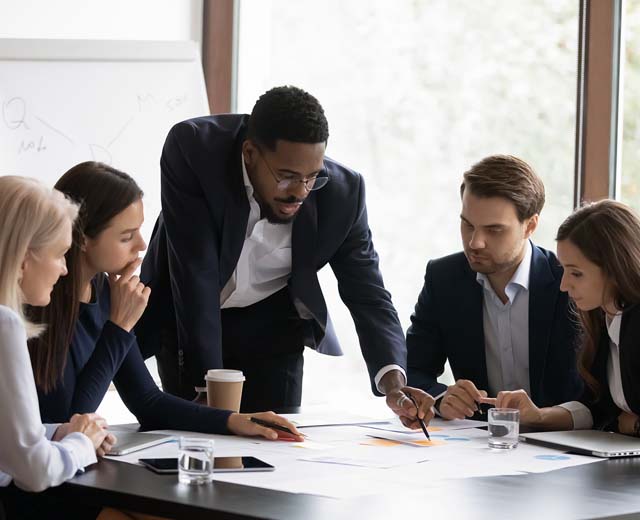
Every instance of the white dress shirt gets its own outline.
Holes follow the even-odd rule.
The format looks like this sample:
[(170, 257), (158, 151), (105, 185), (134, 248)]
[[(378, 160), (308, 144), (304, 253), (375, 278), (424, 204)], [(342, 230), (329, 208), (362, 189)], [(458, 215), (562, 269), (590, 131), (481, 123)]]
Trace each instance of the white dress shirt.
[(17, 486), (28, 491), (40, 491), (48, 487), (58, 485), (74, 476), (77, 471), (97, 461), (94, 447), (90, 439), (82, 433), (76, 432), (70, 434), (58, 442), (50, 441), (58, 425), (46, 425), (41, 424), (37, 393), (27, 346), (25, 329), (19, 316), (8, 307), (0, 305), (0, 407), (0, 486), (6, 486), (13, 480)]
[[(624, 395), (621, 376), (620, 367), (619, 346), (620, 330), (622, 319), (622, 313), (618, 313), (611, 320), (607, 320), (607, 329), (609, 337), (609, 356), (607, 362), (607, 382), (611, 396), (613, 401), (620, 410), (632, 413)], [(574, 429), (589, 429), (593, 427), (593, 418), (589, 409), (582, 403), (573, 401), (559, 405), (569, 411), (572, 415)]]
[(528, 241), (523, 259), (504, 289), (508, 299), (506, 303), (502, 302), (495, 292), (487, 276), (478, 272), (476, 278), (483, 288), (483, 321), (488, 383), (488, 393), (495, 396), (499, 391), (523, 389), (530, 395), (529, 362), (529, 287), (532, 252), (532, 244)]
[[(292, 229), (293, 223), (281, 224), (270, 223), (267, 218), (261, 218), (260, 207), (254, 196), (254, 189), (249, 178), (243, 156), (241, 158), (244, 184), (250, 208), (244, 244), (234, 272), (222, 290), (220, 296), (221, 308), (247, 307), (265, 299), (285, 287), (291, 274), (292, 264)], [(406, 380), (406, 375), (402, 367), (395, 365), (387, 365), (379, 370), (374, 379), (377, 388), (384, 374), (392, 370), (400, 370)]]
[(254, 190), (247, 173), (243, 156), (242, 165), (244, 184), (250, 208), (243, 247), (236, 267), (232, 275), (221, 292), (220, 297), (221, 308), (247, 307), (265, 299), (285, 287), (291, 274), (292, 258), (291, 247), (292, 223), (282, 224), (276, 224), (269, 222), (267, 218), (260, 218), (260, 207), (254, 196)]

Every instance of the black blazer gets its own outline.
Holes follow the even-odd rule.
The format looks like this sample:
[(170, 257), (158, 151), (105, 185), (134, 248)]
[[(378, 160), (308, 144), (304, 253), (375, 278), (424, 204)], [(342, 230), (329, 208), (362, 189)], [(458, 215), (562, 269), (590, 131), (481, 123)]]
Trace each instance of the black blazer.
[[(435, 396), (446, 390), (446, 385), (437, 382), (448, 359), (455, 379), (469, 379), (480, 389), (488, 389), (483, 322), (483, 291), (463, 252), (428, 262), (423, 288), (411, 319), (412, 323), (407, 333), (409, 384), (423, 389)], [(562, 270), (554, 254), (534, 245), (531, 258), (529, 313), (529, 370), (531, 397), (538, 406), (548, 406), (576, 399), (582, 392), (582, 383), (577, 371), (575, 352), (576, 338), (576, 327), (569, 311), (567, 294), (559, 291)]]
[[(143, 262), (141, 279), (152, 288), (149, 306), (135, 331), (145, 358), (159, 352), (161, 334), (176, 334), (178, 354), (183, 361), (183, 374), (188, 384), (201, 385), (205, 370), (222, 366), (220, 292), (233, 273), (243, 246), (249, 211), (241, 165), (241, 147), (246, 135), (248, 115), (227, 114), (197, 118), (179, 123), (172, 128), (165, 142), (161, 159), (161, 186), (162, 212), (155, 226), (147, 254)], [(367, 219), (364, 184), (361, 175), (325, 157), (325, 166), (331, 181), (320, 190), (311, 192), (298, 212), (292, 230), (292, 271), (288, 286), (295, 307), (308, 324), (305, 344), (324, 354), (341, 355), (341, 349), (331, 327), (326, 306), (316, 272), (329, 262), (338, 281), (341, 298), (352, 314), (369, 373), (373, 379), (379, 369), (388, 364), (406, 367), (406, 348), (403, 331), (389, 293), (385, 290)]]
[[(640, 305), (636, 304), (623, 312), (619, 343), (619, 356), (621, 377), (624, 396), (627, 403), (632, 412), (640, 417)], [(601, 339), (590, 372), (600, 384), (600, 391), (597, 397), (587, 387), (580, 401), (588, 407), (592, 414), (595, 429), (618, 431), (617, 420), (621, 412), (612, 399), (609, 389), (607, 373), (607, 364), (610, 353), (610, 339), (604, 322)]]

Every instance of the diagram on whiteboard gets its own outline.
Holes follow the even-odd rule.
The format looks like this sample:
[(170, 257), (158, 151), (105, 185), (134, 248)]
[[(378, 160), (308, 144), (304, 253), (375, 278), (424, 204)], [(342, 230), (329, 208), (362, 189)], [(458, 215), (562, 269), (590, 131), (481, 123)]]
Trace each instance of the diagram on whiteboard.
[[(110, 56), (111, 42), (87, 42), (81, 59), (60, 59), (64, 45), (56, 42), (40, 42), (32, 46), (39, 55), (32, 59), (0, 59), (0, 175), (20, 175), (36, 177), (51, 185), (74, 164), (89, 160), (104, 162), (133, 176), (145, 193), (145, 224), (141, 232), (148, 238), (160, 208), (160, 158), (165, 138), (171, 127), (179, 121), (208, 114), (208, 107), (201, 64), (195, 44), (186, 51), (185, 42), (165, 43), (159, 47), (135, 42), (128, 44), (126, 49), (114, 48), (116, 59)], [(171, 55), (175, 47), (182, 52), (182, 56)], [(157, 48), (171, 56), (164, 60)], [(51, 46), (51, 58), (46, 57), (48, 50), (42, 46)]]

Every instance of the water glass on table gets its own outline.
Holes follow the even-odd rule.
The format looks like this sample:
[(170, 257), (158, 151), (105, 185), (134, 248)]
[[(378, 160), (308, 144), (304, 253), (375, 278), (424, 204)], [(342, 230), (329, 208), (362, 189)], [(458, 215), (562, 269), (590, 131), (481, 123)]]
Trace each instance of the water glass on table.
[(197, 485), (209, 483), (213, 480), (214, 450), (214, 440), (206, 438), (198, 438), (181, 436), (179, 440), (178, 471), (179, 482), (184, 484)]
[(489, 434), (488, 443), (489, 447), (495, 449), (512, 449), (517, 447), (519, 436), (519, 410), (508, 408), (492, 408), (488, 410), (488, 430)]

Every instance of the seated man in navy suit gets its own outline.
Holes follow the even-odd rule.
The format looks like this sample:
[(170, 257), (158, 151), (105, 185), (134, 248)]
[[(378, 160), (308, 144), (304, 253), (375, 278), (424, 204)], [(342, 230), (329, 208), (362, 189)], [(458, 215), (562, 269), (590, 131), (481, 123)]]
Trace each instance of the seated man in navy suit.
[(261, 96), (250, 115), (234, 114), (201, 117), (179, 123), (168, 134), (161, 158), (162, 208), (142, 268), (141, 278), (152, 290), (147, 310), (135, 331), (145, 357), (156, 355), (164, 391), (192, 399), (195, 387), (201, 387), (208, 368), (241, 369), (246, 377), (241, 406), (244, 411), (300, 406), (305, 345), (328, 355), (341, 355), (316, 273), (328, 262), (338, 281), (341, 298), (352, 313), (374, 392), (386, 395), (388, 405), (410, 426), (418, 427), (417, 417), (431, 419), (433, 399), (422, 390), (406, 388), (406, 343), (390, 294), (385, 290), (367, 220), (363, 180), (361, 175), (324, 156), (329, 128), (322, 107), (313, 96), (295, 87), (277, 87)]
[[(554, 254), (533, 244), (530, 239), (536, 228), (545, 199), (544, 184), (528, 164), (512, 156), (492, 156), (482, 160), (465, 173), (462, 185), (461, 233), (464, 251), (431, 261), (427, 265), (424, 283), (407, 334), (409, 384), (421, 388), (436, 398), (436, 411), (446, 419), (471, 417), (477, 412), (482, 398), (504, 390), (524, 389), (538, 406), (548, 406), (576, 399), (581, 393), (582, 383), (575, 368), (576, 330), (569, 311), (567, 295), (559, 290), (563, 270)], [(443, 372), (447, 359), (457, 382), (448, 387), (436, 380)]]

